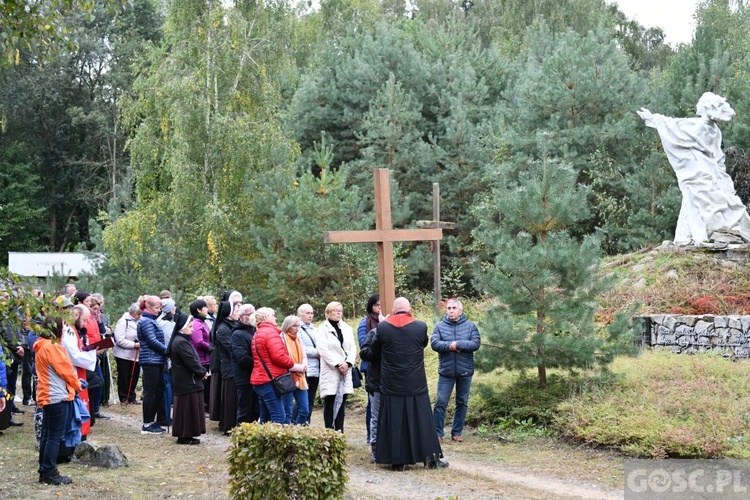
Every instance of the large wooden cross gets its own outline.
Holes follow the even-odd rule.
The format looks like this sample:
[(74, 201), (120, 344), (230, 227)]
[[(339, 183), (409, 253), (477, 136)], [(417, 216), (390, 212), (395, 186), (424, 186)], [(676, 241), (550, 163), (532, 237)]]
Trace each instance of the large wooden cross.
[[(440, 191), (438, 183), (433, 183), (433, 220), (429, 221), (420, 220), (415, 224), (420, 228), (430, 228), (453, 229), (457, 226), (455, 222), (445, 222), (440, 220)], [(440, 305), (441, 299), (441, 258), (440, 241), (438, 240), (433, 242), (434, 263), (433, 268), (435, 305)]]
[(393, 242), (418, 241), (439, 241), (442, 237), (442, 229), (438, 228), (424, 229), (392, 229), (390, 194), (390, 171), (386, 169), (374, 169), (375, 202), (375, 230), (347, 231), (325, 231), (324, 236), (324, 243), (377, 243), (379, 290), (382, 308), (385, 313), (389, 313), (395, 299), (395, 288), (393, 246)]

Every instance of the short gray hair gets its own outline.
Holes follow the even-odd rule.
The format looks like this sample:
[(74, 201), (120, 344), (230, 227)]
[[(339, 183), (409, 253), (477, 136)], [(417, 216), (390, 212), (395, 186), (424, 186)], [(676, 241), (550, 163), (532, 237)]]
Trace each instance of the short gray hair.
[(456, 303), (459, 309), (463, 310), (463, 306), (462, 302), (458, 299), (456, 298), (451, 298), (446, 301), (446, 305), (450, 303)]
[(282, 324), (281, 328), (282, 332), (286, 333), (291, 327), (302, 323), (301, 319), (295, 315), (290, 315), (285, 317)]
[(140, 306), (139, 306), (138, 302), (131, 304), (128, 311), (131, 316), (132, 316), (136, 313), (141, 314)]

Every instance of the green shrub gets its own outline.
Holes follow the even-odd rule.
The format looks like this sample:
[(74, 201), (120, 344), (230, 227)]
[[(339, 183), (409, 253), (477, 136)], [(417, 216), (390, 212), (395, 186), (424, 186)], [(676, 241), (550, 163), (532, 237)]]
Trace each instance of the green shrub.
[(579, 388), (580, 382), (572, 376), (553, 373), (549, 375), (547, 389), (538, 389), (538, 379), (529, 377), (523, 372), (514, 372), (501, 378), (499, 384), (496, 377), (477, 382), (473, 389), (467, 421), (471, 425), (487, 424), (504, 428), (514, 421), (527, 427), (531, 424), (540, 427), (548, 427), (554, 422), (557, 405), (566, 400)]
[(637, 359), (618, 359), (611, 369), (621, 376), (603, 385), (584, 391), (558, 406), (555, 425), (564, 436), (595, 445), (613, 446), (630, 455), (651, 457), (750, 458), (748, 415), (750, 408), (750, 381), (747, 376), (747, 364), (732, 362), (717, 355), (677, 355), (664, 351), (646, 352)]
[(245, 423), (235, 428), (232, 433), (232, 444), (229, 454), (229, 490), (231, 498), (242, 499), (298, 499), (343, 498), (348, 476), (345, 462), (346, 441), (343, 435), (330, 429), (272, 424)]

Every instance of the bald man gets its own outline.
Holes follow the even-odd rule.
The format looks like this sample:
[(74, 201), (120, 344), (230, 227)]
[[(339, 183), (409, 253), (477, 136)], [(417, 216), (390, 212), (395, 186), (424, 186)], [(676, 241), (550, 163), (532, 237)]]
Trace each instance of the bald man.
[(391, 316), (379, 323), (372, 344), (373, 353), (381, 358), (381, 375), (380, 382), (381, 400), (375, 448), (376, 463), (390, 464), (393, 470), (402, 471), (404, 466), (421, 462), (428, 468), (448, 467), (448, 463), (440, 459), (442, 452), (434, 425), (424, 365), (424, 350), (428, 343), (427, 324), (412, 317), (410, 303), (405, 297), (399, 297), (394, 302)]

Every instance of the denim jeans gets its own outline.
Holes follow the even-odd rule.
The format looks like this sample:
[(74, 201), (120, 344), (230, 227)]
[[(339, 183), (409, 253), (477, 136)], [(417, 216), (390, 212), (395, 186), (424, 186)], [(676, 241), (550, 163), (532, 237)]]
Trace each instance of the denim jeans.
[(64, 438), (66, 429), (73, 403), (69, 401), (63, 401), (55, 404), (48, 404), (43, 407), (43, 414), (41, 438), (39, 452), (39, 467), (38, 472), (42, 474), (50, 472), (56, 469), (56, 461), (60, 445)]
[(455, 384), (456, 390), (456, 406), (452, 423), (451, 436), (461, 436), (467, 411), (469, 394), (472, 376), (457, 377), (455, 378), (439, 375), (437, 390), (437, 398), (434, 407), (434, 420), (438, 436), (442, 438), (444, 434), (444, 425), (446, 408)]
[[(319, 382), (319, 377), (307, 377), (308, 388), (307, 392), (308, 396), (308, 415), (306, 421), (301, 423), (309, 425), (313, 409), (318, 386)], [(295, 403), (292, 412), (292, 421), (297, 421), (298, 407)]]
[(172, 417), (171, 419), (173, 400), (173, 394), (171, 380), (171, 375), (165, 368), (164, 375), (164, 387), (163, 404), (165, 413), (164, 417), (166, 425), (171, 425)]
[(268, 413), (268, 421), (281, 424), (285, 423), (285, 411), (282, 402), (281, 397), (277, 396), (274, 391), (272, 383), (270, 382), (260, 385), (254, 385), (253, 388), (257, 394), (262, 403), (265, 407)]
[[(308, 398), (308, 390), (297, 389), (293, 392), (282, 396), (282, 402), (285, 412), (285, 423), (289, 424), (293, 423), (299, 425), (307, 424), (309, 415)], [(294, 406), (295, 412), (292, 411), (294, 401), (296, 403)]]

